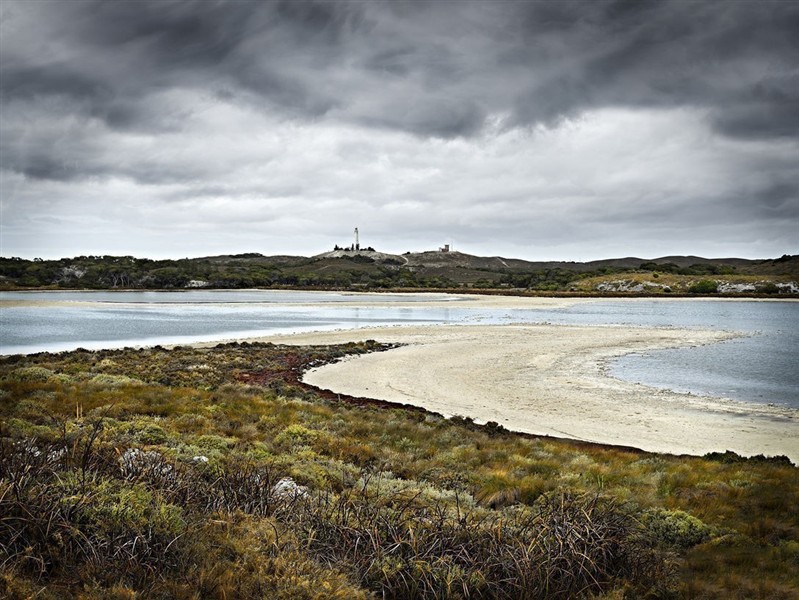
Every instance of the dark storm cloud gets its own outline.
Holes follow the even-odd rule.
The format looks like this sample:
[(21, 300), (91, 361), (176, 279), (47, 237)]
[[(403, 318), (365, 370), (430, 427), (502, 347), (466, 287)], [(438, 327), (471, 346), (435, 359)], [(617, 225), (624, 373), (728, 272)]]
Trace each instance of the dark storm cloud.
[[(21, 173), (30, 178), (47, 180), (64, 181), (68, 181), (80, 177), (84, 177), (88, 174), (85, 171), (77, 169), (75, 164), (50, 155), (35, 155), (27, 157), (27, 160), (16, 169)], [(13, 164), (8, 166), (14, 168)]]
[(86, 75), (79, 72), (71, 72), (59, 66), (49, 65), (34, 67), (10, 67), (2, 69), (2, 87), (0, 91), (4, 100), (31, 100), (39, 96), (63, 96), (78, 100), (90, 98), (108, 99), (110, 95), (108, 87)]
[[(151, 128), (154, 115), (140, 105), (155, 90), (178, 86), (252, 93), (265, 110), (284, 112), (288, 117), (317, 119), (323, 116), (443, 138), (474, 135), (494, 113), (506, 115), (508, 125), (550, 124), (590, 109), (608, 106), (655, 107), (690, 105), (709, 109), (713, 125), (724, 135), (748, 138), (793, 136), (798, 128), (796, 57), (799, 53), (799, 4), (788, 2), (703, 2), (665, 1), (487, 3), (212, 2), (208, 1), (158, 2), (61, 2), (45, 5), (36, 18), (50, 23), (67, 53), (44, 58), (35, 37), (21, 50), (4, 46), (3, 93), (5, 98), (60, 95), (85, 101), (81, 108), (117, 128)], [(14, 28), (14, 10), (6, 27)], [(13, 9), (25, 11), (23, 2)]]
[[(735, 103), (717, 112), (714, 118), (714, 125), (721, 132), (729, 136), (742, 138), (781, 137), (796, 137), (799, 133), (799, 72), (795, 71), (789, 75), (769, 76), (744, 89), (737, 95)], [(795, 50), (799, 57), (799, 47)]]
[(160, 0), (156, 2), (95, 2), (87, 5), (86, 10), (91, 12), (92, 18), (83, 22), (86, 26), (81, 28), (87, 37), (99, 46), (117, 47), (131, 45), (148, 45), (159, 59), (171, 64), (191, 66), (216, 65), (233, 52), (245, 36), (247, 23), (254, 3), (241, 3), (236, 7), (217, 2), (199, 1), (179, 1)]
[(792, 182), (778, 183), (767, 185), (759, 192), (757, 206), (759, 206), (761, 215), (766, 218), (795, 221), (799, 220), (799, 185)]
[[(710, 109), (714, 125), (725, 135), (756, 138), (796, 134), (798, 91), (794, 82), (799, 45), (799, 4), (787, 2), (650, 2), (539, 3), (524, 5), (528, 12), (524, 23), (528, 31), (522, 60), (534, 65), (542, 55), (565, 66), (543, 83), (534, 78), (529, 92), (516, 99), (515, 121), (549, 120), (597, 106), (651, 107), (688, 106)], [(557, 46), (564, 52), (561, 60), (549, 53)]]

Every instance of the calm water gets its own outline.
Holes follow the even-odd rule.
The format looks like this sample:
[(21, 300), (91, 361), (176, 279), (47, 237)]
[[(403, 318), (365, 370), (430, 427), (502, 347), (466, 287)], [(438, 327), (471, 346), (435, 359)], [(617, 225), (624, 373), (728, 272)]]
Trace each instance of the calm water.
[[(0, 300), (60, 301), (56, 306), (4, 306), (0, 312), (0, 354), (69, 350), (81, 347), (89, 349), (227, 339), (276, 333), (392, 325), (463, 323), (505, 323), (509, 322), (714, 328), (747, 333), (747, 337), (702, 347), (657, 351), (623, 357), (612, 364), (611, 373), (620, 378), (678, 391), (789, 405), (799, 408), (799, 302), (641, 301), (585, 301), (568, 308), (553, 310), (471, 308), (469, 299), (439, 295), (368, 295), (250, 290), (244, 291), (132, 292), (68, 292), (0, 293)], [(447, 306), (431, 307), (419, 302), (448, 300)], [(363, 305), (357, 307), (341, 305), (355, 300)]]
[(443, 294), (364, 294), (329, 292), (313, 292), (281, 290), (186, 290), (184, 291), (68, 291), (46, 292), (0, 292), (0, 300), (53, 301), (146, 304), (213, 304), (217, 303), (232, 304), (261, 303), (273, 304), (278, 303), (339, 303), (356, 301), (362, 303), (413, 303), (434, 301), (461, 301), (460, 297)]
[[(450, 309), (415, 306), (424, 301), (445, 301), (458, 305), (460, 298), (444, 295), (352, 294), (247, 290), (240, 291), (128, 292), (0, 292), (0, 300), (50, 302), (59, 304), (3, 307), (1, 316), (0, 353), (7, 354), (70, 350), (80, 347), (91, 349), (218, 340), (239, 337), (343, 328), (357, 328), (383, 325), (452, 323), (467, 320), (469, 316), (461, 311), (454, 315)], [(354, 301), (367, 306), (340, 306)]]

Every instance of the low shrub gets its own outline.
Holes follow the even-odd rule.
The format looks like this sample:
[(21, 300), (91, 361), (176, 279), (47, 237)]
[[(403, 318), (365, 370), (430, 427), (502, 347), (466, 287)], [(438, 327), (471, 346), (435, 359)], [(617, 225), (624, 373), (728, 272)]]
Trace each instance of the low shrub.
[(648, 531), (658, 542), (671, 547), (686, 549), (706, 541), (713, 535), (714, 530), (697, 518), (681, 510), (671, 510), (653, 509), (644, 514), (642, 521)]
[(756, 286), (755, 291), (759, 294), (776, 294), (780, 293), (780, 288), (773, 282), (769, 282), (764, 284)]
[(718, 282), (711, 280), (700, 280), (692, 285), (688, 288), (688, 292), (692, 294), (714, 294), (718, 292)]
[(21, 367), (13, 370), (6, 375), (6, 378), (11, 381), (24, 382), (33, 382), (42, 383), (46, 382), (56, 374), (51, 370), (40, 366), (32, 365), (34, 366)]

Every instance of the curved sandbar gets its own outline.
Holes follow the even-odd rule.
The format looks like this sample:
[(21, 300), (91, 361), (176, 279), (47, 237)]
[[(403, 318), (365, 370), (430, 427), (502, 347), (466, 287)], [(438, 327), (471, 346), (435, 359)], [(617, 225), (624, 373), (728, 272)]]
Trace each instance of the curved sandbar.
[(785, 455), (799, 464), (799, 410), (675, 393), (617, 380), (606, 375), (603, 365), (610, 358), (636, 351), (711, 343), (732, 337), (728, 332), (659, 328), (538, 325), (475, 325), (378, 328), (269, 337), (269, 341), (302, 344), (322, 344), (371, 339), (408, 344), (394, 350), (351, 358), (307, 372), (305, 382), (340, 393), (416, 405), (450, 416), (457, 414), (483, 421), (495, 421), (512, 430), (602, 443), (637, 447), (648, 451), (699, 455), (713, 451), (731, 450), (743, 455)]

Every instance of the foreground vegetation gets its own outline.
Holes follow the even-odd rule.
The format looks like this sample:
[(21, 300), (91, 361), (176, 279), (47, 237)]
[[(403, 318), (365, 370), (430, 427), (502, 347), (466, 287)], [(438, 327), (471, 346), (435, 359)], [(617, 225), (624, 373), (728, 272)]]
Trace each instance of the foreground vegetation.
[(229, 344), (210, 349), (160, 348), (5, 357), (0, 363), (0, 594), (8, 598), (519, 598), (798, 598), (799, 582), (799, 470), (782, 457), (745, 459), (730, 453), (701, 457), (676, 457), (510, 433), (493, 423), (481, 427), (464, 418), (445, 419), (432, 413), (317, 392), (297, 382), (303, 369), (350, 354), (385, 349), (374, 342), (333, 347), (285, 347), (268, 344)]

